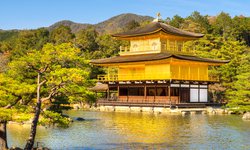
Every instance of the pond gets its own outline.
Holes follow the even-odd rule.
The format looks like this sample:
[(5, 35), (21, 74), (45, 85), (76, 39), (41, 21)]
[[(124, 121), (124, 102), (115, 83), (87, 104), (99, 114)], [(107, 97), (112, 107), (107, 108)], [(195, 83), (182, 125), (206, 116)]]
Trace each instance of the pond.
[[(81, 111), (72, 110), (64, 112), (71, 117), (82, 117), (86, 119), (85, 121), (72, 123), (70, 127), (65, 129), (57, 128), (51, 128), (39, 127), (36, 139), (37, 142), (42, 145), (55, 150), (60, 149), (76, 150), (85, 149), (250, 149), (250, 121), (242, 121), (241, 116), (233, 115), (204, 115), (200, 114), (183, 116), (179, 115), (163, 115), (140, 113), (101, 112)], [(23, 147), (28, 136), (30, 127), (27, 125), (8, 124), (8, 138), (9, 146), (16, 146)]]

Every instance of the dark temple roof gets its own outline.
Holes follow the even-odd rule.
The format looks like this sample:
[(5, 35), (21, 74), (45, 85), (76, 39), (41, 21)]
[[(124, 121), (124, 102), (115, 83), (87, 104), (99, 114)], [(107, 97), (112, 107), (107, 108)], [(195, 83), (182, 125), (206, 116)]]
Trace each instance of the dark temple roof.
[(190, 56), (182, 55), (167, 53), (158, 53), (154, 54), (149, 54), (135, 55), (117, 56), (109, 58), (99, 59), (93, 60), (92, 59), (90, 63), (98, 65), (99, 64), (111, 64), (120, 63), (137, 62), (150, 61), (167, 59), (168, 58), (174, 58), (182, 60), (186, 60), (202, 62), (215, 63), (226, 63), (230, 61), (226, 60), (217, 60), (205, 58), (201, 58), (196, 56)]
[(160, 22), (153, 22), (143, 27), (136, 28), (136, 29), (121, 33), (112, 35), (114, 37), (119, 37), (123, 38), (128, 37), (140, 36), (152, 34), (157, 32), (162, 31), (168, 34), (172, 34), (172, 35), (188, 37), (195, 38), (200, 38), (204, 36), (203, 34), (195, 33), (190, 32), (186, 31), (176, 28), (164, 23)]
[(108, 85), (106, 84), (96, 84), (94, 87), (90, 88), (89, 89), (89, 90), (99, 92), (103, 91), (107, 91), (108, 89)]

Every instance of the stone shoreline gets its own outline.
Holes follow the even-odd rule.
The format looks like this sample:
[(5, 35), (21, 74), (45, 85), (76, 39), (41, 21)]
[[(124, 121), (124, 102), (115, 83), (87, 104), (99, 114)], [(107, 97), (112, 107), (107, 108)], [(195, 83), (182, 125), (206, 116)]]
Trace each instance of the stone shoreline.
[(167, 107), (144, 107), (126, 106), (99, 106), (95, 107), (88, 105), (81, 106), (77, 105), (73, 105), (73, 108), (76, 109), (81, 109), (93, 111), (112, 112), (124, 112), (145, 113), (164, 114), (179, 114), (183, 115), (190, 114), (233, 114), (233, 111), (227, 110), (229, 109), (225, 109), (218, 107), (214, 107), (196, 108), (181, 108), (175, 107), (171, 108)]

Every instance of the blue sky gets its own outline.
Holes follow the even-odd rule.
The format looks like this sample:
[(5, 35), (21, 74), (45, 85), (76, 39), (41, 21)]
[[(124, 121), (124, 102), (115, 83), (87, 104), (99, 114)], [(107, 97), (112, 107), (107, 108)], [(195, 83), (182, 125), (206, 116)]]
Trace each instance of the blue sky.
[(240, 15), (250, 16), (250, 0), (39, 0), (1, 0), (0, 3), (1, 7), (0, 12), (0, 29), (31, 29), (48, 26), (60, 20), (69, 20), (81, 23), (89, 23), (94, 24), (105, 20), (116, 15), (123, 13), (133, 13), (141, 15), (155, 16), (157, 12), (161, 13), (163, 18), (171, 17), (177, 14), (183, 17), (190, 15), (194, 11), (199, 11), (203, 15), (216, 15), (223, 11), (229, 13), (231, 16)]

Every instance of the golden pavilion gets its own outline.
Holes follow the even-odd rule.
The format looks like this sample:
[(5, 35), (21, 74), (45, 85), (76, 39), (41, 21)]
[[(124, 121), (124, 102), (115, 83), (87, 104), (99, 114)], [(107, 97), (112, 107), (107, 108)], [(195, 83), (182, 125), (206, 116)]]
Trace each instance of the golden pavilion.
[(163, 22), (161, 19), (157, 18), (152, 22), (146, 25), (127, 32), (111, 35), (115, 38), (122, 40), (126, 40), (130, 42), (130, 47), (120, 47), (120, 52), (119, 56), (108, 58), (93, 60), (92, 59), (91, 64), (108, 68), (107, 69), (107, 74), (103, 75), (98, 75), (98, 84), (92, 89), (96, 91), (106, 91), (106, 97), (98, 100), (98, 104), (102, 105), (123, 106), (168, 106), (177, 105), (212, 104), (209, 98), (208, 89), (210, 83), (218, 82), (218, 78), (209, 74), (209, 70), (210, 66), (219, 66), (229, 62), (226, 60), (217, 60), (198, 57), (194, 55), (194, 50), (186, 47), (185, 42), (192, 40), (196, 40), (203, 37), (203, 34), (189, 32), (171, 26)]

